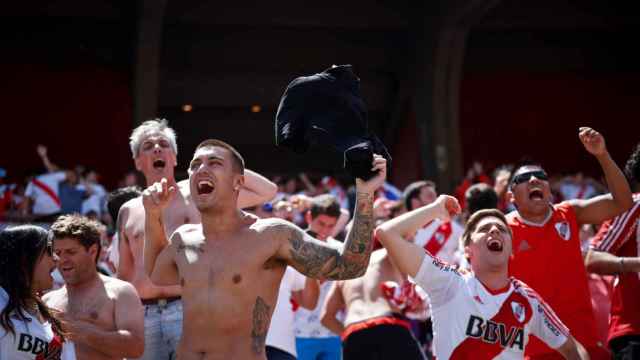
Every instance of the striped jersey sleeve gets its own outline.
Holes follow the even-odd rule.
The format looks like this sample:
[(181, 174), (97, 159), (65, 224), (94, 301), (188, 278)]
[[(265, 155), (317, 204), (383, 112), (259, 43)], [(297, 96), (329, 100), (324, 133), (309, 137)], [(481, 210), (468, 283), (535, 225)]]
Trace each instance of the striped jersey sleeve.
[(590, 246), (593, 250), (607, 252), (614, 254), (621, 248), (636, 230), (640, 216), (640, 192), (633, 196), (634, 202), (633, 206), (627, 211), (603, 223), (598, 232), (591, 240)]
[(570, 338), (570, 334), (569, 330), (551, 308), (537, 292), (521, 281), (517, 281), (517, 288), (528, 297), (532, 307), (533, 313), (531, 324), (531, 333), (544, 342), (550, 347), (556, 349), (562, 345)]

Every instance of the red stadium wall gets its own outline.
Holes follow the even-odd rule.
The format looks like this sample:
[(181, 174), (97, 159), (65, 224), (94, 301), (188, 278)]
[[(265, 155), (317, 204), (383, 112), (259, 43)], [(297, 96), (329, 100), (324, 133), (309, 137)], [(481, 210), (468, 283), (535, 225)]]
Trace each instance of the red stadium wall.
[(39, 142), (48, 146), (51, 160), (63, 167), (72, 167), (78, 164), (94, 168), (102, 175), (104, 184), (112, 188), (124, 172), (133, 167), (128, 146), (128, 137), (132, 124), (131, 99), (128, 74), (94, 66), (88, 67), (78, 66), (58, 68), (54, 65), (21, 65), (3, 64), (0, 71), (3, 82), (0, 92), (3, 104), (2, 135), (0, 151), (3, 155), (0, 167), (7, 169), (11, 178), (19, 177), (28, 169), (43, 169), (35, 148)]
[(465, 169), (476, 159), (482, 162), (490, 169), (501, 164), (515, 162), (526, 155), (540, 162), (552, 173), (583, 171), (588, 174), (599, 177), (601, 172), (597, 162), (583, 148), (577, 137), (577, 127), (589, 126), (603, 132), (610, 152), (619, 165), (623, 166), (633, 146), (640, 141), (640, 74), (604, 74), (500, 72), (485, 73), (467, 74), (461, 85), (460, 108), (461, 134)]

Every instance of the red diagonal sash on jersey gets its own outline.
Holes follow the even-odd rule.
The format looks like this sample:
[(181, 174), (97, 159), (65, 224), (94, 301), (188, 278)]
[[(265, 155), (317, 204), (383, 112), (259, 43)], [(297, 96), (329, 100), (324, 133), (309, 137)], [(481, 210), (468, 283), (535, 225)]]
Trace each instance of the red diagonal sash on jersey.
[[(454, 360), (465, 359), (493, 359), (506, 349), (500, 343), (504, 341), (507, 346), (512, 346), (515, 340), (519, 329), (523, 329), (532, 316), (532, 309), (528, 300), (520, 293), (513, 291), (503, 303), (499, 311), (490, 321), (494, 324), (503, 325), (501, 326), (489, 326), (489, 321), (485, 321), (481, 327), (482, 336), (476, 338), (469, 336), (461, 343), (456, 347), (451, 355), (450, 359)], [(489, 337), (497, 340), (493, 342), (486, 341), (487, 333), (490, 332)], [(524, 313), (517, 313), (517, 309)], [(524, 343), (524, 337), (520, 340)], [(521, 321), (518, 320), (517, 315)]]
[(59, 198), (55, 192), (48, 186), (44, 183), (35, 178), (32, 181), (32, 183), (43, 191), (55, 202), (57, 206), (61, 206), (61, 203)]
[[(431, 255), (437, 256), (438, 252), (440, 251), (451, 235), (452, 231), (452, 227), (451, 222), (447, 221), (440, 225), (434, 232), (431, 237), (426, 243), (424, 247)], [(438, 241), (438, 237), (442, 237), (443, 241)]]
[(60, 360), (62, 351), (62, 343), (60, 338), (58, 335), (54, 335), (53, 339), (47, 345), (35, 358), (37, 360)]

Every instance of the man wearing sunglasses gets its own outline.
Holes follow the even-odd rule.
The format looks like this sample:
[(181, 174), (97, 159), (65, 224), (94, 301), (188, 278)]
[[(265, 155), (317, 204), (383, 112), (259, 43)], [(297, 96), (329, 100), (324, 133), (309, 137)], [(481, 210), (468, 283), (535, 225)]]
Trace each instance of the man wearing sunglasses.
[[(579, 131), (579, 138), (586, 150), (596, 158), (601, 166), (611, 193), (586, 200), (576, 199), (552, 205), (552, 196), (546, 172), (539, 165), (526, 165), (515, 169), (509, 188), (508, 194), (517, 210), (507, 216), (513, 235), (513, 254), (509, 268), (511, 275), (523, 281), (540, 293), (548, 302), (578, 341), (585, 346), (593, 358), (599, 358), (605, 351), (597, 341), (594, 320), (579, 238), (579, 224), (598, 224), (627, 210), (633, 205), (629, 186), (623, 174), (608, 153), (603, 135), (590, 128), (582, 127)], [(561, 358), (560, 354), (533, 338), (527, 349), (527, 355), (534, 359), (548, 359)]]

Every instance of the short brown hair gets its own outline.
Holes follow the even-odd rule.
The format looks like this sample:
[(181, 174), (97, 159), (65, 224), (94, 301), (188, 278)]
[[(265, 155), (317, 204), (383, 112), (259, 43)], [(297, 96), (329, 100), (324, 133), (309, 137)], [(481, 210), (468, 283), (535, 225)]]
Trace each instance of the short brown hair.
[(484, 218), (489, 217), (493, 217), (497, 218), (504, 223), (511, 236), (513, 236), (511, 229), (504, 214), (500, 210), (494, 209), (484, 209), (476, 212), (469, 218), (467, 222), (462, 236), (460, 239), (460, 243), (462, 248), (469, 245), (471, 241), (471, 234), (475, 229), (478, 223)]
[(339, 218), (341, 213), (340, 209), (340, 205), (337, 200), (335, 196), (328, 194), (324, 194), (316, 196), (312, 199), (310, 208), (311, 218), (314, 219), (321, 215), (326, 215), (330, 217)]
[(404, 205), (406, 210), (409, 211), (413, 210), (411, 204), (411, 200), (419, 197), (422, 189), (426, 187), (431, 187), (436, 192), (436, 185), (433, 181), (427, 180), (422, 180), (420, 181), (416, 181), (408, 185), (403, 192), (403, 196), (402, 197)]
[(61, 216), (52, 224), (51, 229), (54, 239), (71, 238), (78, 240), (87, 251), (92, 245), (96, 244), (97, 248), (97, 252), (95, 262), (99, 258), (101, 247), (101, 233), (100, 231), (101, 225), (97, 222), (86, 217), (76, 214), (74, 214)]
[(198, 145), (195, 150), (196, 151), (202, 148), (211, 147), (218, 147), (223, 148), (229, 151), (232, 155), (233, 160), (232, 161), (234, 169), (242, 175), (244, 174), (245, 164), (244, 159), (236, 149), (229, 144), (223, 141), (216, 139), (207, 139)]

